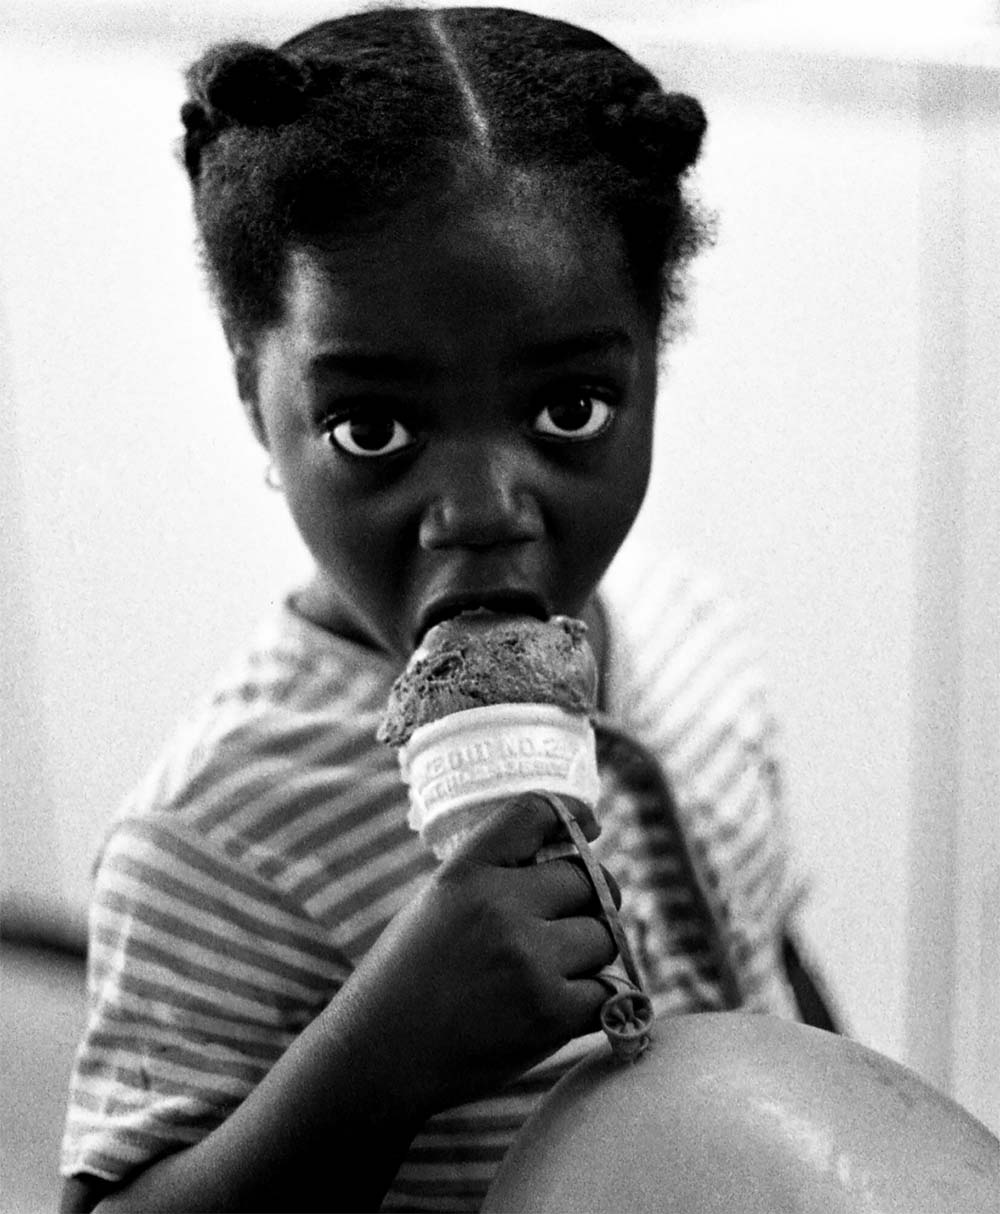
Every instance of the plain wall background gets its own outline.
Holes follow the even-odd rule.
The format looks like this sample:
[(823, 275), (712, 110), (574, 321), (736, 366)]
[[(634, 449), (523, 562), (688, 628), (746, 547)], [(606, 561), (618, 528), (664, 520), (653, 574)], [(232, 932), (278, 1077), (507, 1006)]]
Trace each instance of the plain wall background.
[[(668, 40), (666, 20), (613, 24), (633, 8), (548, 3), (527, 7), (591, 19), (707, 105), (712, 125), (698, 185), (721, 216), (720, 241), (698, 267), (691, 334), (668, 354), (663, 378), (654, 488), (633, 542), (684, 548), (746, 601), (763, 641), (783, 726), (789, 808), (814, 893), (805, 915), (809, 939), (857, 1037), (920, 1070), (997, 1126), (997, 962), (998, 640), (998, 418), (1000, 146), (996, 38), (880, 40), (781, 35), (779, 28), (686, 20)], [(195, 266), (185, 180), (172, 158), (182, 67), (211, 36), (282, 36), (337, 6), (254, 4), (205, 12), (135, 4), (60, 6), (78, 19), (16, 18), (0, 49), (0, 164), (0, 388), (4, 393), (0, 504), (3, 652), (4, 914), (78, 932), (86, 906), (90, 862), (104, 824), (207, 678), (306, 564), (241, 416), (221, 338)]]

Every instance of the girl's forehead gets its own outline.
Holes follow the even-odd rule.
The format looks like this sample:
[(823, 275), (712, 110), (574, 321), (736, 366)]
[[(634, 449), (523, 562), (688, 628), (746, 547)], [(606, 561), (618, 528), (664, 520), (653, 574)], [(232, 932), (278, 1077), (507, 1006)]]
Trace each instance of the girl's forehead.
[(609, 244), (618, 250), (621, 245), (620, 236), (610, 224), (531, 197), (485, 196), (463, 192), (417, 202), (396, 214), (373, 231), (360, 233), (311, 250), (312, 268), (335, 278), (393, 272), (395, 266), (408, 267), (422, 262), (460, 266), (464, 259), (475, 265), (488, 256), (515, 269), (537, 263), (540, 256), (548, 273), (571, 272), (595, 257), (605, 257)]
[(644, 320), (627, 267), (623, 243), (613, 226), (601, 220), (542, 205), (538, 199), (457, 197), (432, 200), (401, 213), (377, 231), (319, 248), (297, 248), (291, 254), (285, 294), (287, 322), (306, 330), (424, 327), (459, 323), (469, 331), (477, 326), (565, 326), (575, 316), (584, 324), (619, 322), (637, 326)]

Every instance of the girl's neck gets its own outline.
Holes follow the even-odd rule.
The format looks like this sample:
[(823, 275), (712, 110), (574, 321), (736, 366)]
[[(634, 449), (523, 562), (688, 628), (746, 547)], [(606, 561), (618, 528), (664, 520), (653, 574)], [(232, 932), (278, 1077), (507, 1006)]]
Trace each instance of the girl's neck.
[(341, 603), (338, 596), (332, 592), (328, 582), (321, 573), (316, 573), (305, 586), (290, 597), (290, 605), (297, 614), (319, 628), (380, 654), (384, 654), (384, 647), (361, 627)]

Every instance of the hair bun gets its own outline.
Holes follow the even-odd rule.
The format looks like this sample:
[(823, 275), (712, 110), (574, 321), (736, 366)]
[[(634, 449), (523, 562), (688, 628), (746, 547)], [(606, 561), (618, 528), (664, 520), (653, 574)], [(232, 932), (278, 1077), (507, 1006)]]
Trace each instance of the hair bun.
[(260, 126), (276, 126), (294, 120), (304, 108), (307, 79), (302, 67), (275, 50), (248, 42), (234, 42), (217, 46), (206, 53), (188, 72), (188, 82), (192, 100), (201, 106), (205, 120), (219, 130), (231, 125)]
[(611, 155), (624, 163), (637, 158), (656, 163), (661, 171), (677, 177), (697, 162), (707, 125), (707, 118), (701, 105), (694, 97), (681, 93), (665, 93), (657, 90), (641, 92), (630, 100), (615, 102), (604, 107), (601, 115), (602, 141)]
[(181, 106), (180, 117), (185, 128), (183, 159), (192, 183), (200, 177), (202, 152), (221, 132), (234, 126), (275, 127), (294, 120), (304, 109), (309, 81), (305, 69), (279, 52), (263, 46), (246, 42), (231, 42), (213, 47), (191, 66), (186, 74), (190, 98)]

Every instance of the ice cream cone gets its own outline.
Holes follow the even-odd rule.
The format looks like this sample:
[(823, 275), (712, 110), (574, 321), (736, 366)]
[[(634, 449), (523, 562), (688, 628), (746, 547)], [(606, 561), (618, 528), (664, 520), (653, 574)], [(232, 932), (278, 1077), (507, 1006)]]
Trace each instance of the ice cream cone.
[(400, 769), (409, 790), (410, 807), (407, 821), (439, 858), (446, 858), (496, 806), (524, 792), (548, 791), (595, 807), (599, 791), (593, 729), (587, 717), (550, 704), (506, 703), (461, 710), (417, 728), (399, 752)]

